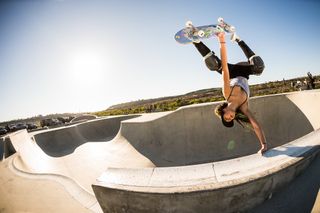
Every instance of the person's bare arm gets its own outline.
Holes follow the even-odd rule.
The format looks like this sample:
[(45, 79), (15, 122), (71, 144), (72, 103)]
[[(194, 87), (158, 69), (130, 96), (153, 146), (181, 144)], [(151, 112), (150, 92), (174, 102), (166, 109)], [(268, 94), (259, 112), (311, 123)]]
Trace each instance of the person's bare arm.
[(221, 59), (222, 69), (223, 85), (224, 83), (223, 90), (223, 94), (225, 98), (229, 97), (231, 91), (230, 86), (230, 80), (229, 71), (227, 63), (227, 52), (226, 48), (225, 35), (224, 33), (220, 33), (218, 36), (218, 39), (220, 43), (220, 53)]
[(261, 149), (259, 151), (261, 154), (265, 152), (267, 149), (267, 145), (265, 136), (264, 132), (262, 128), (258, 122), (250, 111), (248, 107), (248, 105), (247, 103), (243, 105), (240, 110), (247, 116), (250, 122), (257, 137), (258, 138), (261, 145)]

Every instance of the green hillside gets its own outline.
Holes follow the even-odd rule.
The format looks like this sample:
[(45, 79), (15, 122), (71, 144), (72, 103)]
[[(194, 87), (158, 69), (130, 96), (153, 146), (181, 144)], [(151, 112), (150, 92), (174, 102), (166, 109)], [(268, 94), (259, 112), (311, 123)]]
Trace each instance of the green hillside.
[[(154, 112), (169, 111), (174, 110), (182, 106), (201, 103), (212, 102), (224, 100), (222, 93), (221, 88), (211, 88), (207, 89), (204, 89), (177, 96), (164, 97), (153, 99), (141, 100), (119, 104), (112, 106), (107, 109), (103, 111), (92, 113), (98, 116), (119, 115), (128, 114), (143, 113)], [(297, 85), (297, 81), (303, 82), (309, 77), (301, 77), (297, 78), (288, 80), (277, 81), (254, 85), (250, 86), (251, 93), (251, 97), (258, 96), (290, 92), (302, 90), (307, 88), (306, 84), (301, 85)], [(320, 87), (319, 83), (316, 83), (316, 89)], [(319, 79), (319, 76), (315, 76), (315, 79)]]

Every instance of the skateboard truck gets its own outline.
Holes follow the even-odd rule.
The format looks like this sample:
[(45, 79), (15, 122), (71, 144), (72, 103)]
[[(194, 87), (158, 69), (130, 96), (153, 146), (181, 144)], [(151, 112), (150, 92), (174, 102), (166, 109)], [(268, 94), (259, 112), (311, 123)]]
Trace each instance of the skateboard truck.
[(187, 21), (185, 25), (187, 28), (191, 28), (192, 29), (192, 33), (194, 36), (198, 36), (202, 38), (203, 36), (204, 38), (205, 32), (203, 30), (199, 30), (193, 25), (192, 21), (188, 20), (190, 21)]
[[(188, 20), (190, 21), (187, 21), (185, 25), (187, 28), (191, 28), (192, 30), (193, 37), (194, 36), (199, 36), (200, 38), (204, 38), (206, 36), (206, 32), (205, 31), (200, 29), (199, 31), (198, 28), (193, 25), (192, 21)], [(214, 34), (220, 33), (218, 32), (223, 32), (224, 30), (220, 25), (216, 25), (215, 30), (216, 33)], [(208, 34), (207, 37), (209, 36)]]
[(225, 22), (223, 18), (221, 17), (219, 17), (218, 20), (218, 26), (220, 26), (225, 31), (228, 33), (234, 33), (236, 31), (235, 27)]

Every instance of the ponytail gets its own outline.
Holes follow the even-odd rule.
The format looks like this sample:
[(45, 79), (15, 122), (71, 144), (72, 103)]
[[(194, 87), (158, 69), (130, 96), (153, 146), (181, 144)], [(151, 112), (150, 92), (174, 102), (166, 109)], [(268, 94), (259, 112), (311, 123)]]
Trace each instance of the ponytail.
[(250, 129), (253, 129), (250, 121), (248, 117), (240, 111), (238, 109), (235, 116), (235, 120), (244, 128), (246, 127)]

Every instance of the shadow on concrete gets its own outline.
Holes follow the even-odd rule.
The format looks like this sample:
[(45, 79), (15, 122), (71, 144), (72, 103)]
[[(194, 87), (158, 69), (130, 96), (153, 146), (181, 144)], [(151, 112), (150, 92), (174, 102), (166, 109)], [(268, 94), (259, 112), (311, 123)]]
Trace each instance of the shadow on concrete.
[(298, 154), (300, 158), (304, 156), (301, 156), (301, 153), (306, 150), (314, 149), (319, 149), (319, 146), (298, 146), (286, 146), (284, 147), (278, 147), (280, 148), (270, 150), (266, 152), (263, 156), (269, 158), (275, 157), (277, 156), (284, 155), (292, 157), (297, 157)]
[(120, 128), (121, 121), (141, 116), (139, 115), (131, 115), (129, 116), (122, 116), (105, 119), (97, 120), (90, 122), (82, 123), (78, 125), (46, 132), (34, 135), (34, 138), (39, 147), (48, 155), (52, 157), (61, 157), (70, 154), (74, 152), (76, 148), (85, 143), (90, 142), (107, 142), (113, 139), (117, 134)]
[(262, 204), (252, 209), (249, 213), (307, 213), (311, 212), (317, 196), (317, 194), (320, 188), (320, 155), (319, 153), (311, 164), (303, 173), (298, 176), (291, 182), (287, 185), (281, 188), (276, 192), (273, 195), (271, 199), (267, 200)]
[(4, 138), (1, 137), (0, 140), (0, 161), (4, 160), (3, 159), (4, 153)]
[(16, 151), (13, 146), (9, 137), (3, 137), (1, 138), (0, 139), (0, 161), (5, 160), (3, 159), (7, 158), (15, 153), (16, 153)]

